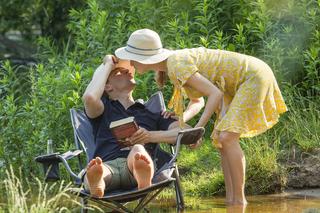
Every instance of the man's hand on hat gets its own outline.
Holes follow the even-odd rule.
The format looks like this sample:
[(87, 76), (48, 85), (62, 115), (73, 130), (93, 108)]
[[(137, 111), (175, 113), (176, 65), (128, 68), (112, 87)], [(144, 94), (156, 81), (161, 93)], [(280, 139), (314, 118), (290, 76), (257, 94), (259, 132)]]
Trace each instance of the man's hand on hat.
[(106, 55), (103, 59), (103, 64), (105, 65), (109, 65), (111, 66), (111, 70), (113, 70), (118, 62), (119, 61), (118, 58), (117, 58), (113, 55)]

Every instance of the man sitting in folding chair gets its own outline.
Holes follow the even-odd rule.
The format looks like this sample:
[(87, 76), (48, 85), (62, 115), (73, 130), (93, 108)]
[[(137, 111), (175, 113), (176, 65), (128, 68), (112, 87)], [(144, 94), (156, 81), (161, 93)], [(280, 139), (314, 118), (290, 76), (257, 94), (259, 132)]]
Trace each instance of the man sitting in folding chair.
[[(174, 143), (180, 130), (178, 123), (175, 119), (171, 118), (169, 113), (152, 113), (142, 104), (133, 100), (132, 93), (136, 84), (133, 76), (134, 70), (129, 61), (118, 61), (110, 55), (105, 57), (104, 64), (100, 65), (95, 72), (91, 81), (87, 87), (83, 97), (86, 114), (92, 124), (96, 147), (94, 158), (89, 162), (84, 180), (86, 189), (89, 189), (91, 195), (98, 197), (103, 197), (105, 190), (122, 189), (129, 189), (138, 186), (139, 190), (150, 186), (154, 171), (154, 166), (149, 153), (152, 153), (154, 143), (163, 142)], [(131, 150), (122, 150), (109, 128), (110, 122), (124, 118), (133, 116), (140, 129), (125, 141), (132, 146)], [(168, 130), (166, 131), (157, 131), (159, 130)], [(145, 146), (140, 144), (146, 144)]]

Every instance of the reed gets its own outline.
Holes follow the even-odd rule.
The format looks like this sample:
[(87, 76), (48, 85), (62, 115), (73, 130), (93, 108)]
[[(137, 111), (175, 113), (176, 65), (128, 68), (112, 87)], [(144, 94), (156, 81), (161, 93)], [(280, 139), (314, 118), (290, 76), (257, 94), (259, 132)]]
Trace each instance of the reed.
[(70, 212), (81, 205), (76, 199), (72, 198), (68, 192), (70, 191), (71, 185), (63, 182), (59, 184), (44, 184), (36, 177), (32, 183), (28, 181), (26, 182), (22, 181), (23, 179), (16, 176), (14, 171), (12, 167), (6, 171), (6, 178), (3, 182), (5, 190), (3, 192), (5, 193), (4, 197), (6, 198), (5, 204), (0, 208), (1, 209), (6, 212), (13, 213), (21, 212), (19, 213), (40, 213), (63, 212)]

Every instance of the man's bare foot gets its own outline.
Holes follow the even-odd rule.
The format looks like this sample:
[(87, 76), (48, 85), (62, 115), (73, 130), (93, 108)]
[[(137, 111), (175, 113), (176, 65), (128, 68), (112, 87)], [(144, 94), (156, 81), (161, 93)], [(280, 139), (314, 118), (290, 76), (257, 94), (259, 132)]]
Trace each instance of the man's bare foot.
[(87, 173), (86, 175), (91, 195), (99, 198), (103, 197), (105, 188), (105, 183), (103, 177), (103, 172), (104, 170), (101, 158), (100, 157), (96, 157), (96, 158), (91, 160), (88, 165), (87, 168)]
[(148, 159), (148, 157), (138, 152), (138, 153), (135, 154), (134, 158), (133, 167), (133, 171), (134, 177), (135, 177), (138, 184), (138, 189), (142, 189), (151, 186), (151, 182), (154, 172), (153, 166), (151, 160)]

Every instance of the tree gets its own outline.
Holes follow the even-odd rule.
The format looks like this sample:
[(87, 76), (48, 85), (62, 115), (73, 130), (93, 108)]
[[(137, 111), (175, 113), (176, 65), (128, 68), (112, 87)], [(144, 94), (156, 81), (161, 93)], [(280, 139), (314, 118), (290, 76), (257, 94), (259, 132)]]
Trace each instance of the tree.
[(6, 33), (11, 30), (16, 30), (20, 32), (23, 38), (29, 41), (33, 41), (39, 34), (42, 36), (50, 36), (56, 41), (61, 41), (66, 39), (67, 32), (66, 25), (68, 21), (68, 16), (70, 8), (81, 8), (85, 6), (85, 1), (83, 0), (11, 0), (1, 1), (0, 8), (0, 34), (4, 35)]

